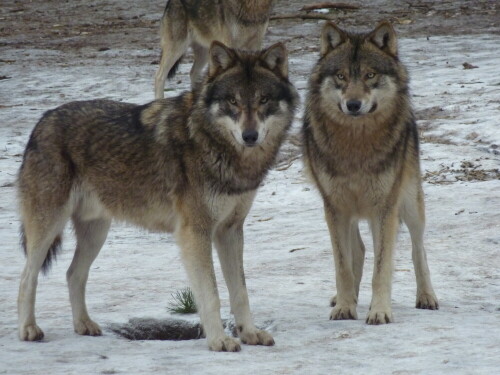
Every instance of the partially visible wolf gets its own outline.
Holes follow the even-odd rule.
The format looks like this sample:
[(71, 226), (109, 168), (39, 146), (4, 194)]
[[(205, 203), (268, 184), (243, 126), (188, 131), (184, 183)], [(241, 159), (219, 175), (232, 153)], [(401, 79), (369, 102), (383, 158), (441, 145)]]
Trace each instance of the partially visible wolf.
[(412, 241), (412, 255), (417, 281), (416, 308), (438, 309), (438, 302), (432, 287), (423, 243), (424, 221), (424, 197), (421, 184), (418, 134), (408, 92), (408, 74), (403, 64), (399, 61), (395, 31), (389, 23), (383, 21), (371, 33), (355, 34), (345, 32), (332, 23), (326, 23), (321, 34), (321, 55), (310, 77), (303, 129), (305, 163), (323, 199), (325, 215), (330, 232), (335, 263), (337, 296), (332, 299), (331, 319), (357, 319), (356, 309), (365, 253), (358, 227), (359, 219), (368, 219), (373, 236), (375, 256), (370, 310), (366, 320), (368, 324), (392, 323), (391, 288), (394, 246), (400, 217), (409, 228)]
[(27, 263), (22, 274), (18, 302), (20, 340), (41, 340), (44, 334), (35, 322), (34, 307), (38, 274), (41, 269), (46, 271), (60, 244), (62, 231), (67, 221), (72, 220), (77, 240), (76, 252), (67, 274), (75, 331), (83, 335), (101, 335), (100, 327), (88, 316), (85, 300), (85, 287), (90, 267), (104, 243), (113, 217), (155, 231), (174, 232), (194, 294), (210, 350), (219, 351), (239, 351), (239, 341), (224, 334), (219, 311), (220, 306), (212, 259), (212, 241), (216, 246), (229, 291), (231, 308), (234, 314), (239, 337), (243, 343), (255, 345), (274, 345), (270, 333), (256, 329), (251, 316), (243, 268), (243, 224), (259, 186), (272, 165), (293, 118), (299, 95), (288, 79), (286, 48), (280, 43), (253, 54), (233, 50), (215, 41), (211, 48), (208, 74), (197, 89), (174, 98), (155, 101), (141, 106), (102, 100), (70, 103), (45, 113), (34, 129), (27, 145), (19, 175), (19, 197)]
[(208, 48), (212, 41), (219, 41), (233, 48), (245, 50), (260, 50), (267, 27), (274, 0), (168, 0), (161, 20), (160, 33), (162, 52), (158, 70), (155, 79), (155, 99), (164, 98), (164, 88), (166, 79), (174, 76), (179, 63), (187, 48), (191, 45), (194, 55), (194, 62), (190, 74), (192, 85), (196, 82), (208, 60)]

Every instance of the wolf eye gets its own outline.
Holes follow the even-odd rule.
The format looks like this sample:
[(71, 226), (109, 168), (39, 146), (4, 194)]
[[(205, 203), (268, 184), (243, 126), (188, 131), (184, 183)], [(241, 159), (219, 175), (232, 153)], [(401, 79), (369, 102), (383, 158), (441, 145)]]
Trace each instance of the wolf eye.
[(266, 96), (262, 96), (260, 99), (260, 104), (266, 104), (268, 102), (269, 98)]
[(369, 73), (367, 73), (366, 77), (369, 79), (371, 79), (375, 77), (375, 73), (371, 72)]
[(237, 104), (237, 100), (233, 97), (229, 97), (231, 98), (228, 98), (229, 103), (233, 105), (236, 105)]
[(343, 80), (345, 79), (343, 78), (345, 78), (343, 74), (340, 73), (336, 75), (338, 79)]

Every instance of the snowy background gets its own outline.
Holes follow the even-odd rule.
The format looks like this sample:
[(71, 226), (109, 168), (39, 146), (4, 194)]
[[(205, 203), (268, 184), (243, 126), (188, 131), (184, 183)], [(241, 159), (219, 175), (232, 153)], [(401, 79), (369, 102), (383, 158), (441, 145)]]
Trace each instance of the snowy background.
[[(17, 292), (24, 259), (19, 243), (14, 182), (29, 133), (43, 112), (68, 101), (97, 98), (143, 103), (153, 100), (153, 77), (157, 66), (143, 64), (144, 57), (157, 58), (158, 52), (129, 45), (98, 52), (97, 58), (87, 53), (77, 59), (60, 49), (11, 48), (5, 43), (0, 50), (0, 76), (9, 77), (0, 81), (0, 374), (426, 374), (499, 374), (500, 368), (500, 112), (499, 34), (400, 38), (400, 54), (410, 71), (413, 102), (421, 131), (422, 148), (421, 155), (427, 211), (426, 246), (433, 284), (441, 306), (439, 311), (414, 309), (416, 288), (411, 257), (411, 243), (406, 228), (400, 228), (394, 265), (393, 302), (394, 324), (368, 327), (364, 322), (371, 297), (372, 246), (366, 224), (361, 231), (368, 251), (360, 294), (357, 321), (329, 321), (329, 299), (335, 292), (333, 258), (319, 194), (305, 178), (295, 144), (285, 144), (287, 156), (269, 175), (258, 194), (245, 226), (245, 263), (251, 307), (257, 325), (271, 331), (277, 344), (273, 347), (243, 346), (240, 353), (209, 353), (205, 339), (185, 341), (129, 341), (112, 333), (108, 325), (139, 317), (166, 318), (171, 294), (187, 285), (187, 278), (181, 265), (179, 253), (170, 235), (153, 234), (122, 224), (115, 224), (98, 259), (92, 266), (86, 293), (90, 315), (104, 330), (103, 337), (82, 337), (73, 332), (65, 275), (75, 243), (69, 227), (64, 237), (63, 252), (48, 277), (40, 277), (36, 307), (38, 323), (46, 334), (43, 343), (20, 342), (17, 337)], [(309, 48), (290, 48), (290, 76), (304, 98), (308, 74), (317, 57), (318, 25), (309, 22), (307, 30)], [(169, 84), (168, 97), (189, 88), (189, 58), (181, 67), (179, 76)], [(214, 253), (224, 320), (230, 318), (228, 294)], [(282, 39), (280, 28), (271, 26), (266, 44)], [(301, 108), (291, 133), (297, 133), (301, 125)], [(464, 69), (466, 62), (478, 68)], [(295, 26), (297, 36), (303, 31)]]

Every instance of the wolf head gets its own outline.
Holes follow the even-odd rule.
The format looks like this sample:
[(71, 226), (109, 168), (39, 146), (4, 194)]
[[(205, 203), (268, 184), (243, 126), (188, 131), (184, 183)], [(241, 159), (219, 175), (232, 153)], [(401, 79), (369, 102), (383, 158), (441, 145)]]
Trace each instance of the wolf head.
[(199, 99), (202, 103), (204, 114), (204, 131), (209, 133), (220, 139), (226, 139), (236, 147), (254, 147), (268, 143), (276, 144), (291, 124), (298, 97), (295, 89), (288, 79), (288, 70), (287, 53), (283, 44), (279, 43), (259, 52), (251, 53), (231, 49), (219, 42), (213, 42), (209, 52), (209, 62), (208, 73), (201, 87)]
[(387, 22), (382, 22), (371, 32), (364, 34), (351, 34), (342, 30), (329, 21), (323, 28), (321, 35), (321, 56), (311, 78), (311, 91), (317, 95), (323, 101), (322, 106), (331, 117), (342, 123), (351, 123), (382, 114), (389, 114), (399, 105), (398, 101), (406, 100), (408, 88), (407, 72), (398, 59), (396, 34), (392, 26)]

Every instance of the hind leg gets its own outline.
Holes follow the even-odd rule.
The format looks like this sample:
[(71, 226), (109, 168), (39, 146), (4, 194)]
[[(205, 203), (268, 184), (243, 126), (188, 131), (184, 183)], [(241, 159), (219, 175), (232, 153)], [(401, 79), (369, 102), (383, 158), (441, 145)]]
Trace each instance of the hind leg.
[(164, 98), (164, 91), (166, 79), (169, 72), (173, 68), (177, 61), (181, 58), (188, 46), (187, 40), (178, 41), (168, 40), (166, 41), (162, 41), (162, 51), (160, 63), (155, 78), (155, 99), (160, 99)]
[(74, 227), (77, 239), (77, 245), (74, 257), (70, 266), (67, 272), (67, 277), (69, 293), (73, 316), (74, 329), (77, 334), (84, 335), (97, 336), (103, 334), (99, 325), (91, 320), (88, 314), (85, 301), (85, 289), (90, 267), (97, 256), (106, 238), (111, 223), (111, 219), (100, 219), (89, 221), (83, 221), (76, 217), (73, 218)]
[(207, 48), (193, 42), (192, 48), (194, 55), (194, 62), (190, 72), (191, 86), (193, 87), (200, 78), (202, 74), (203, 69), (208, 61), (208, 52)]
[(164, 89), (167, 76), (176, 63), (182, 56), (188, 47), (189, 43), (189, 39), (186, 16), (182, 9), (182, 4), (173, 4), (171, 9), (165, 13), (161, 22), (160, 32), (161, 40), (161, 50), (162, 48), (161, 58), (155, 78), (155, 99), (160, 99), (164, 97)]
[(232, 48), (234, 48), (251, 51), (257, 51), (261, 49), (263, 40), (268, 26), (268, 21), (258, 26), (253, 25), (251, 26), (240, 26), (232, 31), (231, 34), (229, 44)]
[(35, 314), (35, 308), (36, 290), (38, 282), (38, 276), (50, 250), (55, 252), (60, 243), (60, 234), (64, 227), (66, 221), (64, 217), (51, 220), (44, 219), (37, 220), (36, 216), (29, 219), (31, 220), (25, 220), (23, 224), (25, 238), (26, 264), (21, 276), (18, 299), (18, 316), (19, 336), (22, 341), (37, 341), (43, 339), (44, 333), (36, 323)]
[(416, 308), (436, 310), (439, 308), (438, 301), (433, 289), (430, 278), (430, 274), (425, 249), (423, 245), (423, 237), (425, 222), (425, 217), (423, 195), (421, 188), (414, 194), (409, 193), (405, 199), (402, 213), (404, 221), (409, 229), (412, 242), (412, 258), (414, 266), (417, 284)]

